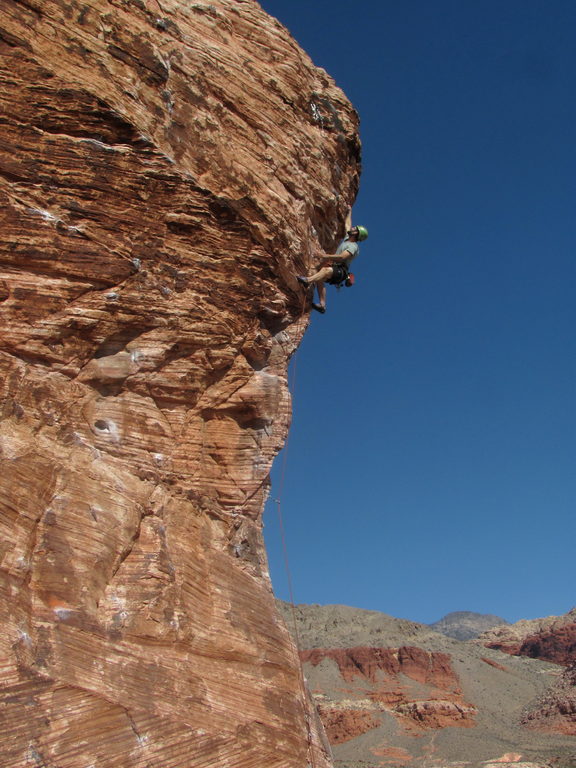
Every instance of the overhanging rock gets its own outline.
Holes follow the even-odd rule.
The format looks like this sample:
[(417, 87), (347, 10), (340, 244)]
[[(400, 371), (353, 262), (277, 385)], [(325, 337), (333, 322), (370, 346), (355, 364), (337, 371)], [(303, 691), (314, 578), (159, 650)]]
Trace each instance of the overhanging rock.
[(94, 0), (90, 3), (59, 0), (15, 0), (0, 11), (0, 46), (3, 54), (0, 180), (3, 253), (0, 266), (0, 519), (2, 695), (6, 719), (0, 735), (1, 765), (69, 768), (138, 767), (298, 768), (330, 765), (303, 689), (296, 652), (274, 605), (261, 533), (261, 518), (271, 462), (285, 440), (291, 414), (285, 370), (308, 322), (294, 274), (308, 269), (316, 247), (333, 248), (358, 187), (359, 149), (356, 112), (326, 74), (313, 66), (284, 28), (251, 0), (217, 0), (209, 4), (161, 0)]

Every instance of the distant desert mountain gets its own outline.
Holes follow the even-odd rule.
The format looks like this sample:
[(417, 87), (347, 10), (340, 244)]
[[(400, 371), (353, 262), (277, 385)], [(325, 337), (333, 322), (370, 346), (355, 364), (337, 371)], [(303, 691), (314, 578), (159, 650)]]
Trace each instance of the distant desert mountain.
[[(335, 768), (513, 768), (574, 768), (574, 732), (571, 718), (564, 715), (564, 709), (574, 707), (572, 677), (562, 675), (562, 667), (543, 660), (509, 655), (482, 646), (478, 641), (459, 641), (423, 624), (394, 618), (385, 614), (338, 605), (279, 605), (288, 627), (297, 638), (306, 681), (315, 701), (332, 747)], [(460, 616), (476, 618), (474, 613), (458, 612)], [(497, 616), (488, 619), (503, 622)]]
[(477, 637), (482, 633), (495, 627), (508, 624), (508, 622), (500, 617), (489, 614), (483, 614), (467, 611), (456, 611), (448, 614), (438, 621), (429, 625), (434, 630), (452, 638), (463, 641), (472, 639)]
[[(309, 649), (321, 647), (346, 648), (355, 645), (366, 645), (374, 647), (382, 645), (401, 645), (408, 644), (417, 637), (436, 635), (427, 625), (398, 618), (376, 611), (364, 610), (342, 605), (302, 605), (294, 606), (301, 647)], [(292, 632), (293, 622), (293, 610), (289, 603), (279, 602), (279, 606)]]

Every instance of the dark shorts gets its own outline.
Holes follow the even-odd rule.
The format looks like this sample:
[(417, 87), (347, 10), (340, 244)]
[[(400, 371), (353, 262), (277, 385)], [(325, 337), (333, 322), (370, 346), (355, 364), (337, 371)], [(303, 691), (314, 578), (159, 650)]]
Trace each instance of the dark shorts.
[(348, 270), (345, 264), (340, 263), (332, 264), (333, 274), (331, 278), (327, 283), (334, 285), (338, 285), (345, 281), (348, 276)]

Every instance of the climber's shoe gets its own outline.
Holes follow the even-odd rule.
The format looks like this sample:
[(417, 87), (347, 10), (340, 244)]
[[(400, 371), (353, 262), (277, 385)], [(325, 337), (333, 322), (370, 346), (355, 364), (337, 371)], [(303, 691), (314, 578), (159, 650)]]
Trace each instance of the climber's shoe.
[(309, 287), (310, 284), (308, 280), (305, 276), (298, 275), (297, 277), (297, 281), (301, 284), (306, 287)]
[(315, 310), (322, 314), (326, 313), (326, 307), (320, 304), (313, 302), (311, 306)]

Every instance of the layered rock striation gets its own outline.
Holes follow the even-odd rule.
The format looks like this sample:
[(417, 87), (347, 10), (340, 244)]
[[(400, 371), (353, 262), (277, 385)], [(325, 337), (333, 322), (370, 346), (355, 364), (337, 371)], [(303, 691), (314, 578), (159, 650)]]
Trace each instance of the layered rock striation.
[(296, 651), (273, 602), (260, 530), (271, 462), (285, 439), (291, 415), (286, 366), (306, 327), (307, 315), (293, 274), (306, 269), (316, 247), (332, 248), (358, 188), (359, 158), (357, 114), (326, 74), (314, 66), (285, 30), (252, 0), (215, 0), (209, 4), (158, 0), (16, 0), (0, 10), (1, 85), (0, 162), (2, 245), (0, 284), (0, 566), (3, 729), (0, 733), (1, 766), (42, 765), (48, 768), (218, 766), (222, 768), (327, 766), (330, 761), (303, 685)]

